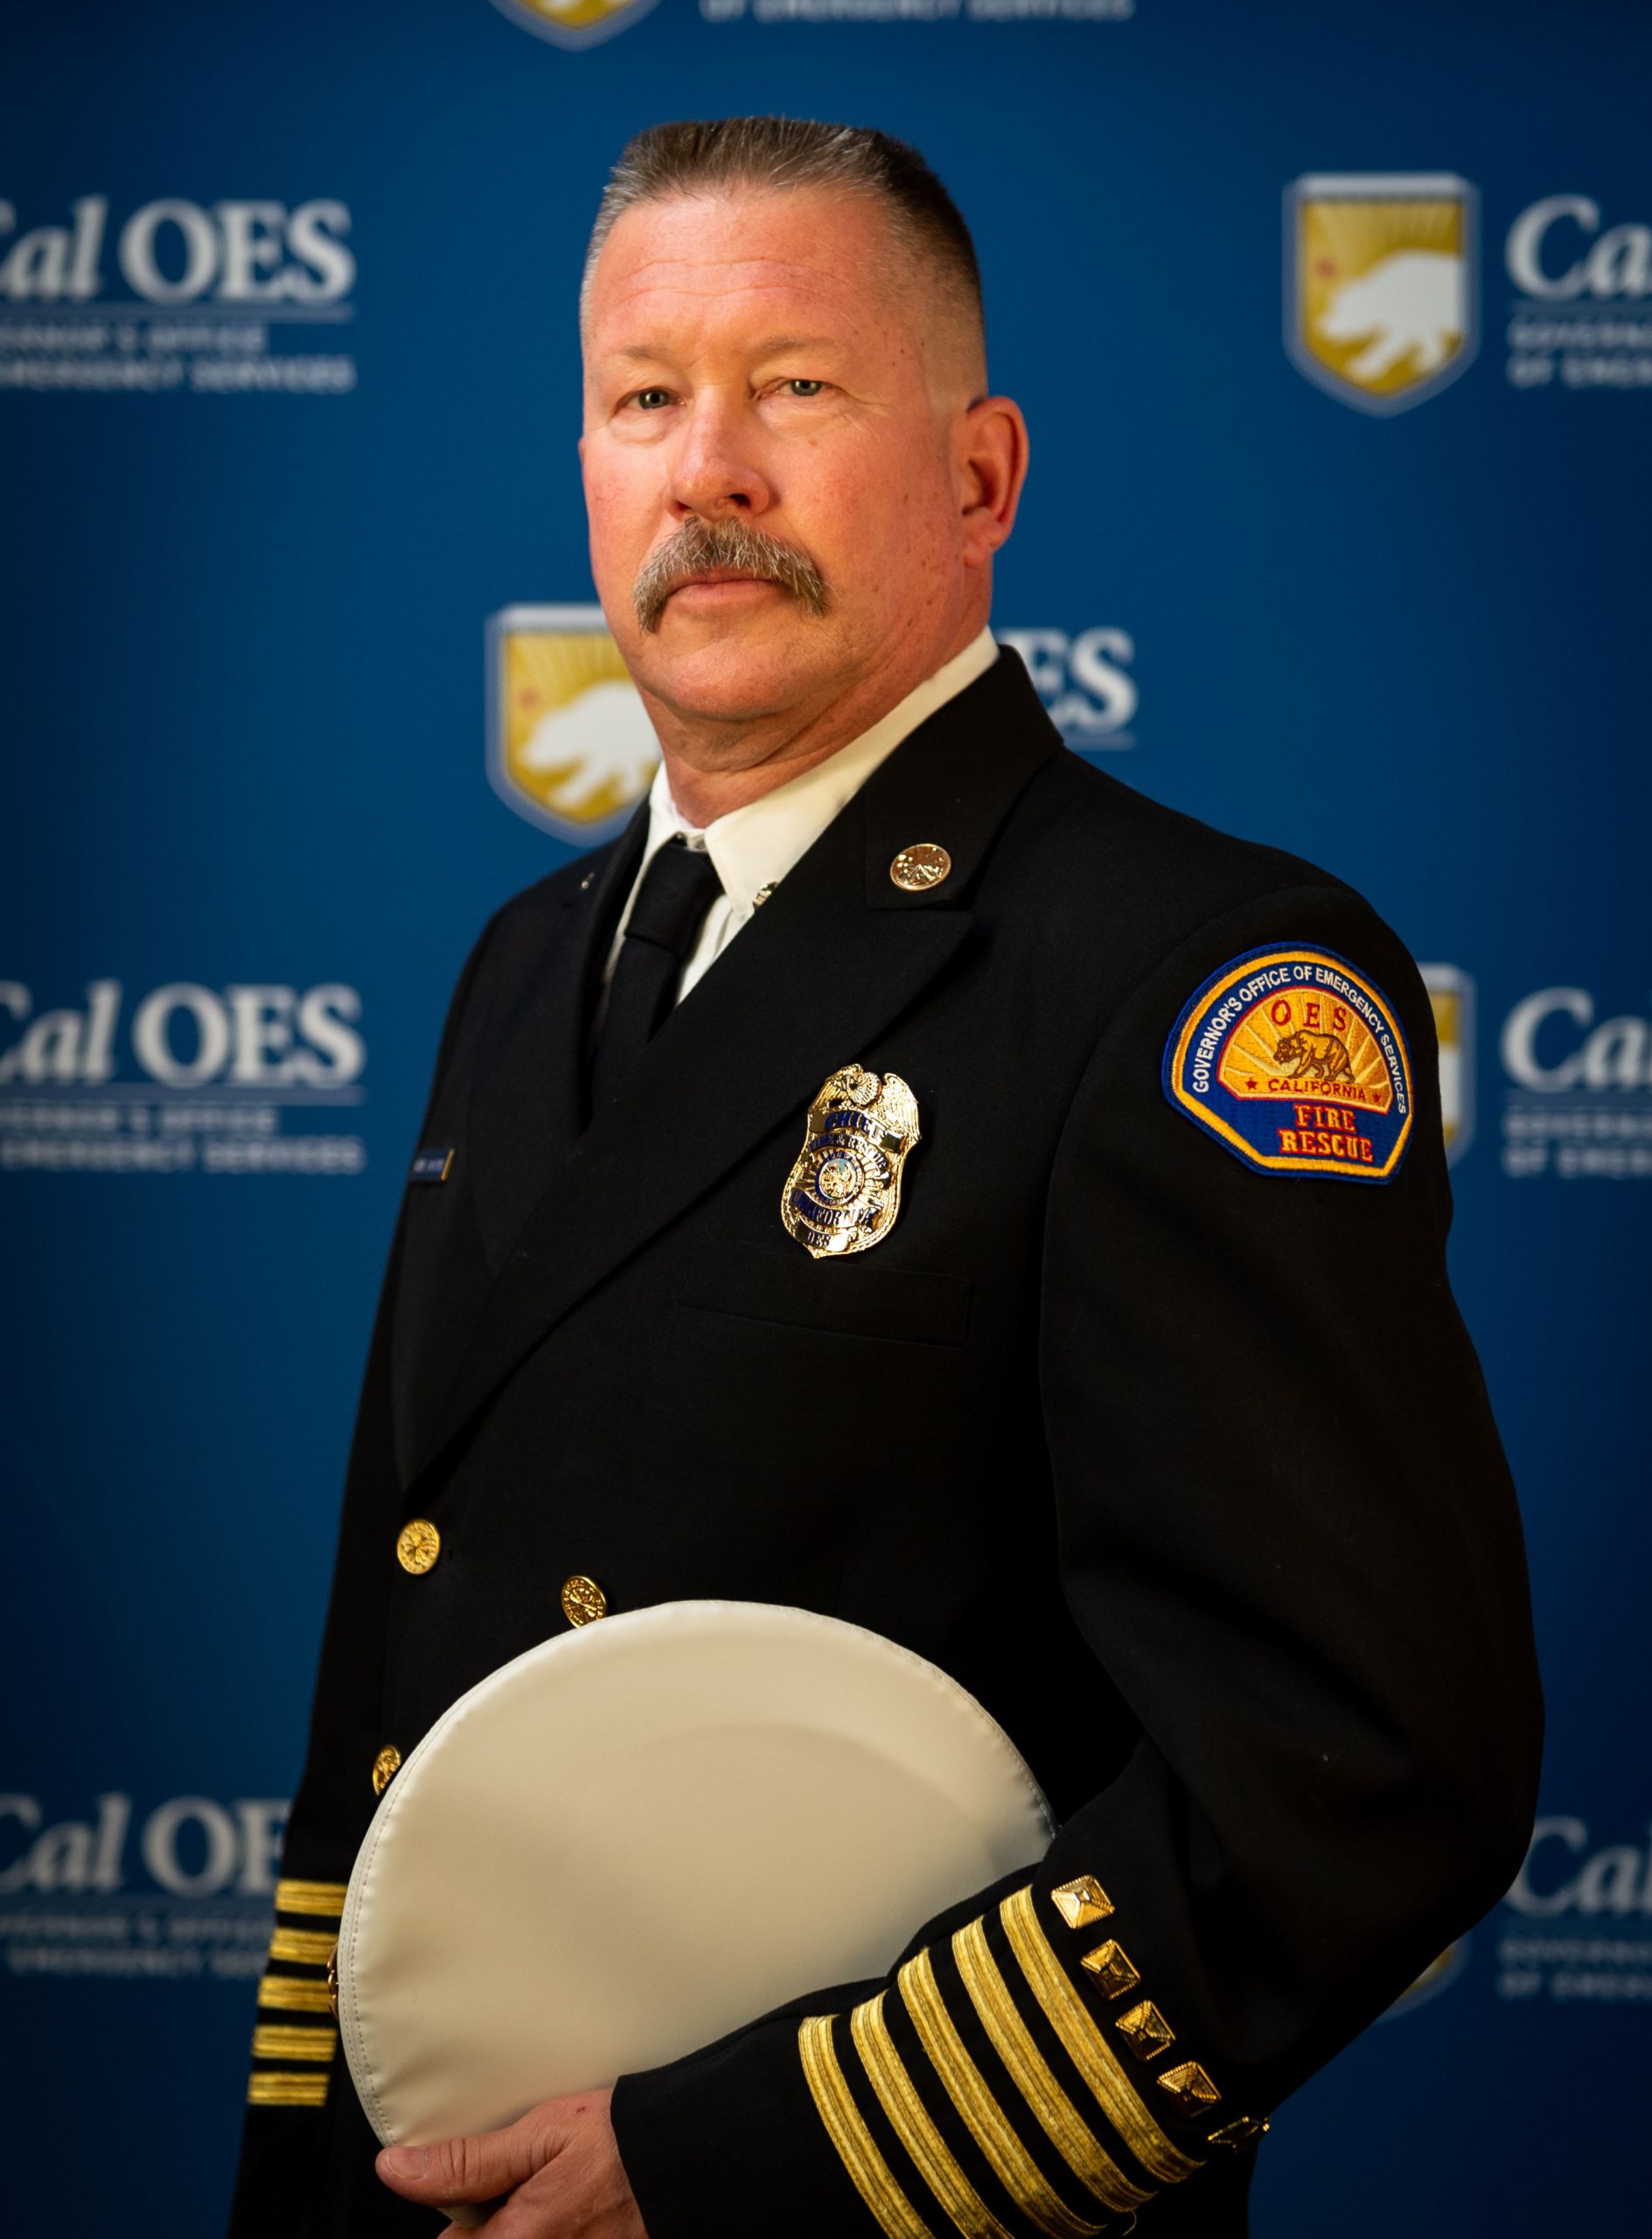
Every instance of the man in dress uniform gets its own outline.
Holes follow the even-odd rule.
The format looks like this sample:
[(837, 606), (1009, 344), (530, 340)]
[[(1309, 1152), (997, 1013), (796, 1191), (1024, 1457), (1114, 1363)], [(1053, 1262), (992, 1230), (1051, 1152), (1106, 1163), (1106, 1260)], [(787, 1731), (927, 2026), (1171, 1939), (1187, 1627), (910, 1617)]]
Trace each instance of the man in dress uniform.
[[(653, 794), (620, 839), (507, 903), (485, 930), (455, 994), (370, 1350), (310, 1742), (260, 2003), (235, 2239), (433, 2232), (443, 2202), (491, 2202), (495, 2239), (1070, 2239), (1127, 2229), (1233, 2239), (1265, 2118), (1502, 1893), (1523, 1853), (1541, 1725), (1516, 1510), (1475, 1360), (1446, 1287), (1447, 1194), (1428, 1001), (1396, 936), (1334, 875), (1165, 811), (1064, 750), (1020, 663), (987, 633), (993, 555), (1010, 533), (1028, 454), (1020, 412), (986, 387), (979, 276), (964, 221), (919, 157), (876, 132), (753, 118), (657, 128), (629, 146), (603, 199), (586, 275), (583, 465), (596, 587), (665, 750)], [(673, 2065), (538, 2108), (507, 2131), (378, 2158), (329, 2024), (324, 1971), (357, 1845), (400, 1761), (461, 1691), (546, 1636), (616, 1611), (703, 1595), (803, 1606), (883, 1633), (955, 1674), (1020, 1745), (1062, 1824), (1043, 1862), (924, 1924), (887, 1978), (825, 1989)]]

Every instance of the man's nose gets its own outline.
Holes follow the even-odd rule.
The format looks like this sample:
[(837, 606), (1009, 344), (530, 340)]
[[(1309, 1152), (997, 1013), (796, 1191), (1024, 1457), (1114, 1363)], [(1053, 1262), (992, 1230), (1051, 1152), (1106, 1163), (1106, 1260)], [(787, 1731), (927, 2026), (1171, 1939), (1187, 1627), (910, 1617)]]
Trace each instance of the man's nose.
[(692, 514), (710, 519), (759, 514), (769, 507), (772, 493), (756, 457), (753, 432), (746, 417), (721, 396), (702, 394), (691, 411), (672, 463), (670, 500), (673, 514), (680, 520)]

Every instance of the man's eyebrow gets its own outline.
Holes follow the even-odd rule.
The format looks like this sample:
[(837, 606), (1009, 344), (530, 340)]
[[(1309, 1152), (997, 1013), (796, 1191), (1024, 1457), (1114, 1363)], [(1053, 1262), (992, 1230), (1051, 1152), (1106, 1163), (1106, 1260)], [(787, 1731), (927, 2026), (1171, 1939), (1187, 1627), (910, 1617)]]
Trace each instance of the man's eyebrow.
[(767, 338), (757, 345), (753, 354), (760, 358), (779, 355), (800, 350), (831, 349), (840, 346), (835, 338), (819, 335), (790, 336), (784, 335)]
[[(760, 359), (802, 350), (838, 348), (841, 345), (833, 338), (824, 336), (798, 336), (784, 335), (763, 338), (749, 353)], [(658, 363), (665, 361), (672, 354), (666, 348), (646, 342), (620, 345), (603, 354), (627, 362)]]

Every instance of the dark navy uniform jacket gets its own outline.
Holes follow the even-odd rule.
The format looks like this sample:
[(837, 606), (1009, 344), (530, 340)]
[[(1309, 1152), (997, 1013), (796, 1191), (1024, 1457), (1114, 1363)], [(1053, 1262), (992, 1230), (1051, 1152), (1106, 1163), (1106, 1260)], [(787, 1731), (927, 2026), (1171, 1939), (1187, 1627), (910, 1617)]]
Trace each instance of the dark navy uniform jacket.
[[(1446, 1284), (1448, 1203), (1428, 998), (1395, 935), (1337, 878), (1155, 806), (1066, 750), (1009, 653), (895, 750), (667, 1020), (621, 1100), (585, 1125), (582, 1049), (592, 987), (639, 857), (646, 820), (507, 903), (484, 931), (455, 994), (421, 1142), (456, 1152), (447, 1182), (408, 1189), (391, 1252), (352, 1452), (307, 1763), (291, 1819), (259, 2030), (234, 2239), (419, 2233), (436, 2224), (387, 2192), (325, 2011), (322, 1970), (385, 1749), (407, 1753), (462, 1691), (565, 1625), (563, 1582), (593, 1579), (616, 1611), (697, 1596), (795, 1604), (870, 1627), (940, 1664), (980, 1699), (1024, 1753), (1062, 1824), (1044, 1862), (914, 1931), (888, 1979), (827, 1988), (669, 2068), (619, 2081), (613, 2119), (651, 2239), (1078, 2239), (1090, 2231), (1239, 2234), (1259, 2124), (1496, 1899), (1518, 1868), (1533, 1805), (1541, 1719), (1516, 1505), (1475, 1358)], [(1176, 1108), (1161, 1078), (1166, 1046), (1189, 999), (1232, 960), (1278, 946), (1328, 952), (1383, 991), (1408, 1048), (1417, 1100), (1410, 1145), (1391, 1179), (1263, 1169)], [(853, 1062), (910, 1083), (923, 1120), (893, 1229), (855, 1258), (816, 1261), (784, 1230), (780, 1196), (820, 1085)], [(945, 847), (951, 874), (927, 892), (896, 886), (891, 860), (917, 841)], [(415, 1517), (440, 1531), (440, 1560), (419, 1575), (397, 1562), (397, 1533)]]

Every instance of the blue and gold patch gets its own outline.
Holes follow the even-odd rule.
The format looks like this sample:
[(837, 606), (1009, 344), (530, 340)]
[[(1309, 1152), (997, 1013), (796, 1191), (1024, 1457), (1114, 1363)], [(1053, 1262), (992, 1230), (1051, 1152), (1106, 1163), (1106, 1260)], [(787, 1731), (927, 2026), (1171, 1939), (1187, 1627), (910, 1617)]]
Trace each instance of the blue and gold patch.
[(1268, 1173), (1383, 1183), (1391, 1179), (1406, 1153), (1413, 1117), (1412, 1075), (1405, 1040), (1385, 995), (1347, 960), (1324, 949), (1288, 946), (1259, 949), (1231, 960), (1200, 987), (1182, 1010), (1166, 1047), (1161, 1079), (1167, 1097), (1243, 1162)]

